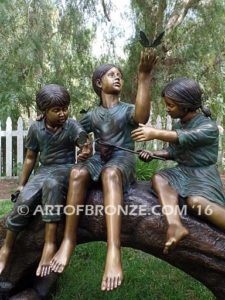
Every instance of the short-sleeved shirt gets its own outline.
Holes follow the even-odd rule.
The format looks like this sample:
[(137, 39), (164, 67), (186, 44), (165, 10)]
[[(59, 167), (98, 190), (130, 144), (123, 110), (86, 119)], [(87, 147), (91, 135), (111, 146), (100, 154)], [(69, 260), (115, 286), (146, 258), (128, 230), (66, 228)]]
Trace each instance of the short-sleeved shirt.
[[(87, 113), (80, 122), (83, 127), (88, 133), (93, 132), (95, 136), (95, 140), (99, 138), (102, 141), (133, 150), (134, 148), (134, 143), (131, 137), (131, 131), (137, 127), (137, 125), (133, 118), (135, 107), (134, 105), (122, 102), (120, 102), (111, 108), (106, 108), (102, 106), (98, 106), (93, 110)], [(129, 184), (134, 180), (135, 174), (135, 154), (115, 149), (111, 159), (105, 163), (101, 160), (99, 147), (97, 143), (96, 148), (96, 153), (91, 158), (80, 164), (87, 168), (93, 180), (97, 182), (103, 168), (110, 167), (117, 167), (121, 171), (123, 178), (123, 183), (125, 188), (128, 188)]]
[(218, 139), (219, 133), (217, 125), (214, 121), (200, 113), (193, 117), (189, 122), (183, 124), (179, 121), (173, 126), (173, 130), (177, 131), (178, 137), (178, 143), (171, 143), (167, 149), (169, 151), (171, 158), (180, 164), (187, 166), (198, 167), (206, 166), (214, 164), (217, 162), (218, 150)]
[(70, 117), (56, 133), (52, 132), (47, 129), (45, 124), (45, 120), (37, 121), (33, 122), (30, 127), (28, 133), (26, 140), (25, 147), (35, 152), (40, 152), (40, 162), (42, 165), (59, 164), (75, 164), (75, 145), (79, 144), (81, 145), (85, 142), (87, 134), (79, 123), (71, 118)]
[(177, 192), (181, 196), (185, 198), (189, 196), (201, 196), (211, 201), (224, 206), (225, 204), (225, 196), (222, 183), (216, 165), (218, 153), (218, 139), (219, 133), (217, 125), (214, 121), (200, 113), (183, 125), (180, 121), (175, 124), (173, 128), (178, 134), (178, 143), (171, 143), (167, 149), (169, 151), (171, 159), (175, 160), (179, 164), (175, 167), (159, 171), (158, 174), (165, 178)]
[[(123, 103), (125, 102), (120, 102), (111, 108), (106, 108), (102, 106), (99, 106), (90, 112), (88, 112), (80, 122), (83, 127), (88, 133), (93, 132), (96, 139), (99, 138), (104, 142), (108, 142), (116, 145), (131, 149), (134, 149), (134, 142), (131, 138), (131, 131), (138, 126), (137, 125), (133, 118), (135, 107), (133, 104)], [(98, 151), (98, 147), (97, 145), (96, 151)]]

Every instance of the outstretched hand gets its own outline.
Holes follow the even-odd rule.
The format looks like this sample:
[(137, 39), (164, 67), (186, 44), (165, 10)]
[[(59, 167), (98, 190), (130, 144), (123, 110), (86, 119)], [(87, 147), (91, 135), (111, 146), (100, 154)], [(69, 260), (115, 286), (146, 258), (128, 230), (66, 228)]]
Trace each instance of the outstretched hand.
[(141, 53), (141, 57), (139, 67), (139, 73), (151, 73), (152, 70), (157, 61), (156, 52), (154, 48), (145, 48)]
[(151, 127), (143, 124), (139, 124), (139, 128), (136, 129), (131, 132), (131, 136), (134, 141), (140, 142), (145, 141), (152, 140), (156, 138), (156, 131), (157, 129)]

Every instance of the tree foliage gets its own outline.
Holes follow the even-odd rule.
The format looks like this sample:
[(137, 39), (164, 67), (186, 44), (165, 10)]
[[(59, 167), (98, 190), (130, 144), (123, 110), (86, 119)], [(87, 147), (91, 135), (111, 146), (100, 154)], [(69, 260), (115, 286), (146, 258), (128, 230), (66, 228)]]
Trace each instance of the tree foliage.
[[(125, 86), (122, 95), (122, 100), (133, 102), (136, 94), (136, 81), (137, 67), (142, 47), (138, 41), (140, 29), (144, 30), (152, 41), (160, 32), (165, 31), (163, 42), (157, 49), (159, 59), (154, 76), (152, 92), (153, 96), (153, 111), (155, 116), (163, 111), (160, 93), (163, 86), (169, 81), (177, 77), (191, 77), (200, 82), (209, 98), (208, 102), (217, 116), (222, 120), (224, 115), (224, 76), (225, 72), (224, 49), (225, 4), (224, 0), (158, 0), (131, 0), (131, 11), (121, 11), (123, 18), (132, 19), (135, 30), (134, 35), (125, 46), (126, 59), (122, 60), (116, 56), (115, 48), (118, 47), (115, 37), (121, 35), (126, 28), (119, 29), (119, 23), (114, 23), (111, 17), (115, 4), (112, 0), (95, 1), (91, 0), (39, 0), (1, 0), (0, 5), (0, 63), (1, 67), (0, 80), (0, 118), (3, 123), (8, 115), (15, 119), (21, 114), (30, 116), (35, 109), (35, 93), (46, 83), (58, 83), (63, 85), (70, 91), (72, 98), (72, 114), (77, 115), (81, 108), (86, 108), (93, 105), (96, 98), (91, 87), (91, 75), (94, 68), (97, 64), (109, 61), (121, 64), (124, 70)], [(97, 29), (105, 27), (109, 28), (108, 34), (102, 33), (104, 46), (109, 50), (97, 59), (93, 56), (92, 49)]]
[(224, 114), (224, 47), (224, 36), (223, 32), (225, 19), (225, 4), (223, 0), (214, 1), (180, 0), (175, 1), (169, 0), (162, 0), (158, 1), (150, 0), (132, 0), (132, 7), (135, 14), (135, 22), (136, 34), (134, 38), (134, 43), (130, 43), (126, 48), (128, 57), (125, 69), (126, 78), (130, 83), (124, 92), (124, 97), (133, 100), (135, 93), (134, 85), (135, 79), (135, 67), (138, 63), (141, 46), (137, 42), (140, 29), (143, 29), (151, 39), (158, 35), (161, 31), (165, 30), (164, 40), (162, 44), (158, 49), (159, 61), (155, 72), (153, 84), (153, 94), (155, 115), (162, 111), (162, 105), (160, 99), (160, 92), (163, 86), (169, 81), (177, 77), (190, 77), (200, 82), (206, 93), (209, 97), (208, 103), (212, 107), (214, 114), (219, 115), (221, 119)]
[(73, 114), (78, 113), (81, 103), (85, 106), (89, 102), (93, 100), (93, 95), (90, 90), (90, 82), (89, 78), (91, 73), (93, 60), (90, 51), (90, 44), (93, 37), (93, 31), (85, 26), (85, 3), (91, 1), (82, 1), (82, 6), (79, 1), (67, 1), (63, 6), (61, 1), (55, 1), (45, 0), (41, 1), (5, 0), (0, 5), (1, 12), (0, 17), (0, 54), (1, 58), (0, 89), (0, 100), (1, 104), (0, 117), (2, 121), (9, 115), (16, 118), (22, 113), (29, 117), (35, 109), (35, 94), (42, 86), (48, 83), (57, 83), (65, 86), (70, 92), (72, 99)]

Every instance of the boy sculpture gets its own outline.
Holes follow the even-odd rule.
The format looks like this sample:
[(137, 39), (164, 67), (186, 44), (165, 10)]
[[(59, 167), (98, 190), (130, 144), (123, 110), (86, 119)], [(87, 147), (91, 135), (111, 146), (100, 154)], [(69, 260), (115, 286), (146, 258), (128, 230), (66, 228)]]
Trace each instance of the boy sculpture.
[[(12, 211), (7, 218), (6, 223), (7, 230), (5, 239), (2, 247), (0, 250), (0, 274), (2, 273), (9, 259), (17, 234), (27, 226), (37, 205), (42, 203), (44, 212), (42, 219), (46, 223), (45, 240), (44, 248), (41, 260), (37, 270), (37, 275), (43, 276), (49, 273), (49, 263), (56, 250), (56, 243), (55, 245), (57, 224), (61, 220), (62, 215), (54, 205), (63, 205), (66, 197), (69, 173), (71, 168), (75, 162), (75, 146), (83, 147), (83, 152), (80, 156), (80, 159), (85, 159), (89, 154), (89, 148), (85, 145), (87, 138), (87, 134), (76, 121), (68, 117), (68, 107), (70, 103), (70, 95), (63, 87), (55, 84), (50, 84), (41, 89), (37, 94), (36, 99), (36, 103), (39, 110), (44, 114), (41, 120), (33, 122), (29, 129), (26, 141), (26, 148), (27, 150), (19, 185), (17, 189), (20, 193)], [(40, 163), (41, 163), (32, 179), (28, 181), (30, 175), (34, 168), (39, 153)], [(27, 213), (26, 215), (19, 213), (23, 211), (25, 207)], [(46, 210), (47, 207), (51, 207), (51, 211)]]

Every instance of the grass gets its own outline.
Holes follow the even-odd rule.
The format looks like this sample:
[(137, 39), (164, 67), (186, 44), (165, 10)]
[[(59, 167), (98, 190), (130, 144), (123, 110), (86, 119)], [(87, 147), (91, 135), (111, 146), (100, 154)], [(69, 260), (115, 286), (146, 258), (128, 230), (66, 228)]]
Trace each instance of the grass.
[(89, 243), (91, 244), (78, 245), (71, 261), (70, 265), (60, 278), (57, 293), (51, 300), (60, 300), (77, 299), (81, 300), (104, 299), (114, 300), (123, 299), (140, 299), (181, 300), (211, 300), (215, 299), (211, 292), (201, 284), (183, 272), (171, 266), (167, 263), (140, 251), (128, 248), (122, 248), (123, 260), (123, 266), (125, 278), (123, 285), (118, 289), (112, 292), (106, 293), (100, 291), (101, 278), (104, 265), (104, 258), (106, 250), (106, 244), (102, 242)]
[(0, 200), (0, 216), (1, 216), (8, 212), (12, 207), (12, 202), (8, 200)]
[[(147, 163), (144, 162), (139, 159), (137, 159), (136, 166), (136, 175), (139, 180), (150, 180), (155, 173), (159, 170), (166, 168), (175, 166), (177, 164), (171, 161), (165, 161), (154, 159), (151, 162)], [(151, 143), (145, 142), (138, 143), (137, 147), (137, 151), (139, 149), (145, 149), (151, 151), (153, 151)]]
[(146, 163), (140, 160), (137, 160), (136, 165), (136, 174), (138, 179), (141, 180), (150, 180), (155, 173), (157, 169), (158, 170), (159, 170), (165, 167), (165, 162), (158, 160), (154, 160), (150, 162), (152, 163)]

